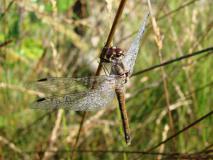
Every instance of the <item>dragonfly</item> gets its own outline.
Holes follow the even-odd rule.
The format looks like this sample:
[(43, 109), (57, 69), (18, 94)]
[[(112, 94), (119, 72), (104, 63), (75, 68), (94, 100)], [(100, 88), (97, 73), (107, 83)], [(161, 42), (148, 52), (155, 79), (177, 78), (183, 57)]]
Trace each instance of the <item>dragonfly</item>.
[(33, 84), (33, 87), (44, 94), (44, 96), (37, 99), (33, 104), (32, 108), (41, 109), (56, 109), (61, 108), (76, 111), (94, 111), (99, 110), (105, 108), (110, 105), (114, 98), (117, 97), (122, 121), (125, 140), (128, 145), (131, 144), (130, 130), (129, 125), (127, 113), (125, 105), (125, 85), (132, 73), (138, 52), (141, 38), (142, 38), (144, 32), (148, 14), (147, 14), (144, 19), (142, 24), (139, 29), (138, 33), (132, 42), (126, 54), (121, 49), (116, 47), (112, 47), (106, 48), (106, 55), (104, 58), (102, 57), (103, 62), (110, 63), (111, 65), (111, 72), (107, 75), (94, 76), (78, 78), (68, 77), (50, 77), (41, 79), (37, 81)]

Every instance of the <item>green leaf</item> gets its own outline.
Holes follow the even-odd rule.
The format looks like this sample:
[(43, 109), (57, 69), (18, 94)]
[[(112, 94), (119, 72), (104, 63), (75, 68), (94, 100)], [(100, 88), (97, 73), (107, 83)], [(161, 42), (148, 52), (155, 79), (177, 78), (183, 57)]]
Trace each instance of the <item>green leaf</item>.
[(57, 0), (57, 4), (58, 10), (64, 12), (62, 11), (67, 11), (67, 9), (71, 8), (69, 7), (73, 5), (74, 1), (75, 0)]
[(43, 51), (42, 45), (40, 41), (30, 38), (29, 39), (25, 39), (22, 44), (22, 48), (21, 49), (20, 54), (23, 55), (28, 58), (34, 59), (38, 59), (41, 55)]
[(19, 36), (20, 31), (19, 24), (19, 16), (17, 16), (17, 17), (12, 24), (12, 26), (10, 27), (8, 35), (7, 34), (8, 39), (13, 38), (18, 38)]

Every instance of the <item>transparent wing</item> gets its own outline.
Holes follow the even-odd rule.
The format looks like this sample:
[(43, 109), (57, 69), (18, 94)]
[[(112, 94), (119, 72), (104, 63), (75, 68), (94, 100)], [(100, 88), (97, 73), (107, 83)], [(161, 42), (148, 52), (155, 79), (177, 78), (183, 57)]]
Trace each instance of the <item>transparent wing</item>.
[(62, 96), (52, 96), (38, 99), (33, 105), (33, 108), (44, 109), (54, 109), (59, 108), (68, 109), (76, 111), (91, 111), (98, 110), (104, 108), (109, 104), (111, 103), (114, 98), (115, 94), (115, 89), (117, 80), (110, 77), (105, 79), (96, 89), (92, 89), (86, 92), (75, 93), (60, 95)]
[(31, 86), (33, 88), (37, 91), (41, 92), (45, 94), (45, 96), (50, 96), (75, 93), (84, 92), (89, 91), (87, 90), (95, 89), (99, 87), (104, 83), (107, 85), (111, 85), (120, 77), (116, 76), (108, 76), (102, 75), (104, 76), (97, 76), (89, 77), (77, 78), (65, 77), (67, 78), (59, 77), (53, 77), (41, 79), (36, 82), (32, 83)]
[(123, 62), (124, 65), (126, 70), (129, 71), (130, 76), (131, 75), (133, 71), (133, 69), (136, 59), (137, 55), (139, 50), (140, 42), (142, 38), (145, 28), (148, 16), (149, 16), (149, 13), (146, 13), (145, 17), (141, 26), (140, 27), (140, 28), (136, 36), (132, 42), (129, 49), (128, 50), (124, 57)]

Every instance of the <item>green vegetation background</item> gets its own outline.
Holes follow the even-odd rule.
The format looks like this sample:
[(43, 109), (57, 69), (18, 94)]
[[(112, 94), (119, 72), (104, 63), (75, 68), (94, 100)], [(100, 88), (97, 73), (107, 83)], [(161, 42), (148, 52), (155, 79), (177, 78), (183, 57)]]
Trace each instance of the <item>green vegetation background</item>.
[[(83, 114), (72, 111), (64, 111), (52, 112), (45, 110), (39, 110), (31, 109), (31, 103), (38, 94), (26, 87), (28, 83), (47, 76), (80, 77), (94, 75), (99, 61), (98, 56), (107, 38), (119, 3), (114, 1), (82, 1), (83, 3), (73, 0), (58, 0), (44, 1), (36, 0), (26, 1), (0, 0), (0, 44), (8, 40), (13, 40), (8, 44), (0, 48), (0, 159), (71, 159), (71, 149), (104, 150), (100, 153), (75, 153), (76, 159), (132, 159), (143, 155), (138, 154), (114, 153), (103, 151), (114, 150), (145, 151), (202, 116), (213, 110), (213, 91), (212, 86), (213, 76), (213, 60), (212, 55), (208, 54), (197, 56), (165, 67), (171, 107), (175, 130), (174, 133), (169, 126), (169, 119), (166, 108), (166, 103), (160, 69), (157, 69), (131, 78), (127, 86), (127, 107), (133, 140), (131, 146), (126, 146), (124, 141), (119, 113), (116, 101), (105, 110), (89, 113), (86, 118), (77, 148), (73, 148), (82, 115)], [(185, 1), (153, 1), (152, 5), (163, 39), (163, 59), (168, 60), (176, 57), (212, 46), (213, 42), (212, 26), (213, 22), (212, 12), (213, 5), (211, 0), (197, 0), (185, 6)], [(209, 117), (155, 150), (157, 152), (166, 152), (191, 153), (198, 152), (213, 144), (213, 117)], [(132, 39), (143, 19), (144, 15), (148, 9), (146, 1), (135, 0), (127, 2), (113, 41), (115, 45), (127, 50)], [(143, 38), (139, 55), (134, 70), (139, 71), (160, 62), (157, 51), (150, 19)], [(157, 159), (156, 155), (143, 156), (147, 159)], [(47, 156), (48, 149), (53, 151)], [(185, 7), (175, 10), (181, 6)]]

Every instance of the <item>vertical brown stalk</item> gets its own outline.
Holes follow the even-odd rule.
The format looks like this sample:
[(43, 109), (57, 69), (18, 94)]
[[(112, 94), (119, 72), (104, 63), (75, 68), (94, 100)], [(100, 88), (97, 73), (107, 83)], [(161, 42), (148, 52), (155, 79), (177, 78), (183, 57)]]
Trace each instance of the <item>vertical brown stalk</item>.
[(127, 145), (130, 145), (131, 143), (130, 131), (128, 117), (126, 109), (125, 100), (125, 94), (124, 89), (117, 89), (115, 90), (119, 105), (120, 112), (123, 125), (123, 128), (125, 139)]
[[(126, 0), (121, 0), (120, 4), (115, 17), (113, 23), (109, 34), (106, 42), (105, 47), (109, 47), (112, 41), (117, 25), (122, 13), (123, 13), (124, 5), (125, 7)], [(102, 67), (102, 61), (100, 61), (98, 68), (96, 72), (96, 77), (98, 74), (99, 76), (102, 69), (103, 65)], [(103, 48), (101, 52), (100, 57), (104, 57), (106, 50)]]
[[(162, 38), (160, 33), (160, 29), (157, 24), (156, 21), (156, 20), (153, 14), (150, 0), (148, 0), (148, 4), (151, 17), (152, 25), (155, 35), (155, 41), (157, 45), (158, 49), (158, 55), (160, 59), (160, 62), (163, 63), (162, 51), (163, 45)], [(168, 84), (166, 79), (166, 75), (167, 76), (165, 71), (163, 67), (161, 67), (161, 74), (163, 82), (164, 92), (166, 100), (167, 112), (168, 112), (169, 120), (169, 125), (172, 131), (172, 133), (175, 133), (173, 122), (173, 120), (171, 112), (169, 108), (170, 106), (170, 100), (168, 88)], [(175, 150), (175, 139), (174, 141), (173, 150)]]
[[(124, 6), (125, 6), (126, 0), (121, 0), (120, 3), (120, 4), (115, 17), (109, 34), (106, 42), (105, 47), (108, 47), (111, 43), (117, 26), (119, 20), (123, 12)], [(83, 126), (86, 115), (86, 112), (83, 112), (83, 113), (80, 125), (77, 136), (75, 143), (73, 147), (75, 149), (77, 146), (81, 131), (82, 131)], [(102, 61), (100, 61), (100, 62), (95, 75), (97, 76), (100, 75), (103, 65), (102, 67)], [(100, 57), (103, 57), (104, 56), (106, 51), (103, 46), (103, 48), (101, 52)]]

